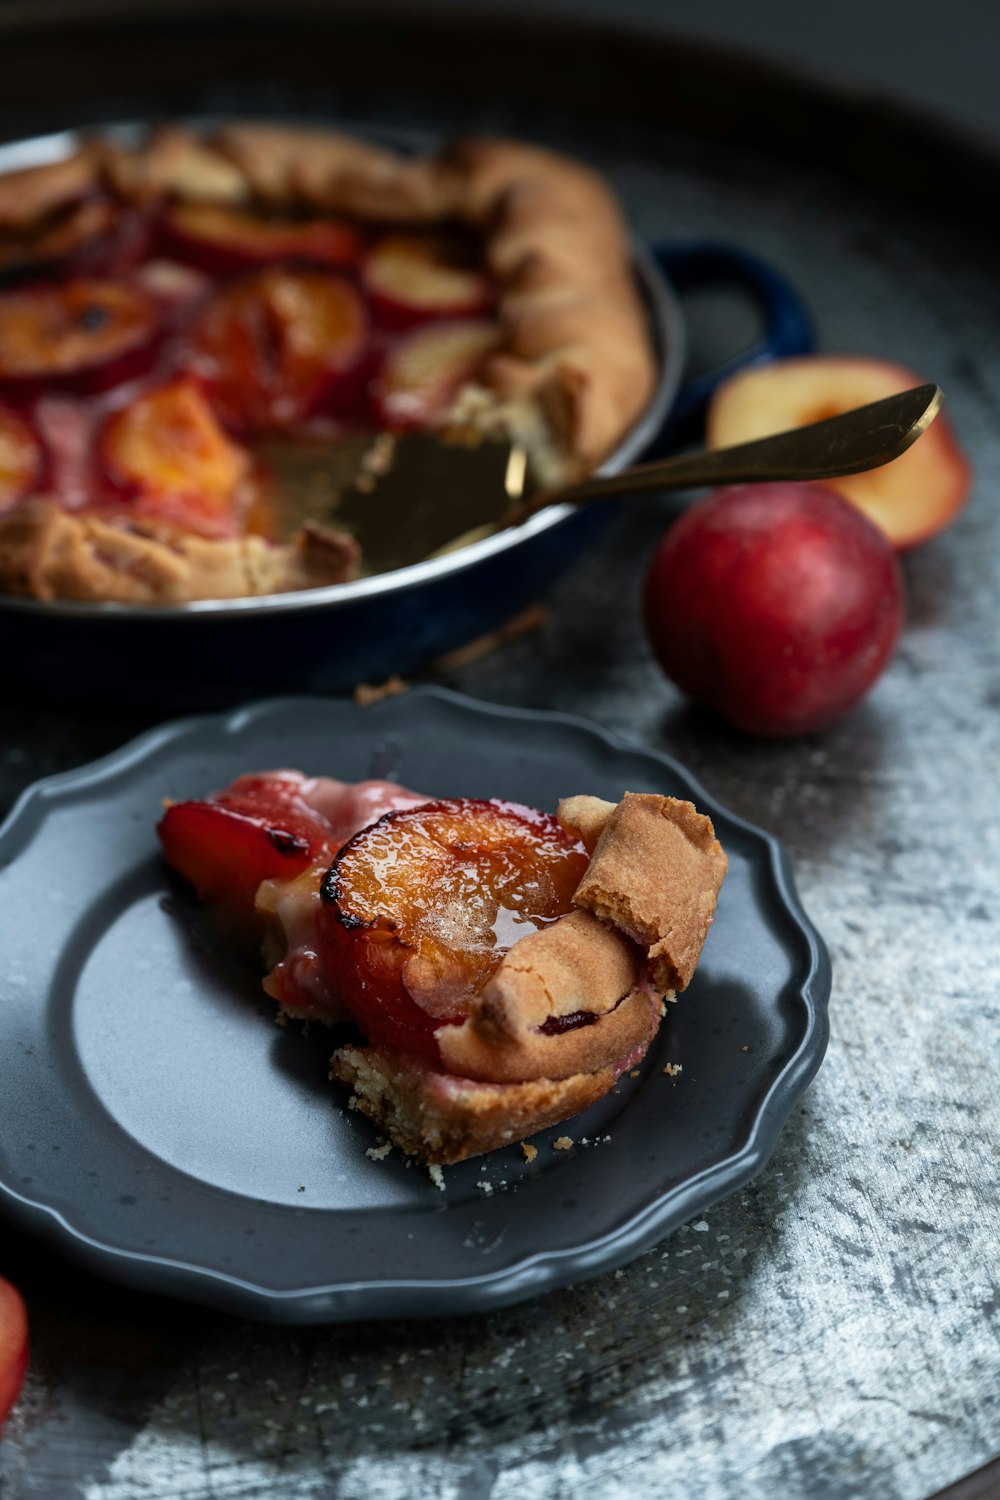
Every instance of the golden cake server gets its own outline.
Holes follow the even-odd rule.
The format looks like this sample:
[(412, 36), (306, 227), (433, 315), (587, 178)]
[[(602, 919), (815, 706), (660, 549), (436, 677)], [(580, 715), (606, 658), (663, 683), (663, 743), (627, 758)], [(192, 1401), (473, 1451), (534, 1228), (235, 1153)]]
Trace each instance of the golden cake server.
[(557, 489), (531, 490), (527, 454), (520, 445), (494, 440), (450, 440), (437, 434), (378, 435), (361, 470), (338, 504), (336, 521), (358, 536), (370, 573), (399, 568), (523, 521), (545, 507), (728, 484), (775, 481), (820, 481), (877, 468), (899, 457), (925, 432), (941, 408), (943, 396), (939, 387), (931, 382), (830, 418), (759, 440), (717, 450), (686, 452), (610, 475), (595, 475)]

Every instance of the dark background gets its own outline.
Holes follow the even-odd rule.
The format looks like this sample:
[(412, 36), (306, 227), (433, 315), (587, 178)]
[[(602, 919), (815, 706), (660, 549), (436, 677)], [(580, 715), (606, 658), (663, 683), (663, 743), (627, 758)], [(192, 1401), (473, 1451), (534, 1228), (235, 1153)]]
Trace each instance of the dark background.
[[(513, 26), (519, 14), (561, 14), (577, 18), (610, 18), (620, 25), (632, 25), (750, 53), (886, 99), (920, 105), (972, 131), (1000, 139), (1000, 91), (996, 83), (1000, 44), (1000, 6), (989, 0), (843, 0), (821, 5), (812, 0), (625, 0), (516, 0), (498, 7), (495, 0), (451, 0), (454, 7), (465, 12), (500, 8)], [(92, 0), (0, 0), (0, 16), (29, 18), (34, 22), (93, 6)], [(151, 0), (105, 0), (101, 10), (123, 14), (150, 14)], [(195, 11), (209, 8), (196, 0), (170, 0), (154, 8)], [(412, 10), (439, 11), (445, 8), (434, 0), (413, 0)], [(211, 8), (244, 9), (239, 0), (217, 0)], [(313, 0), (316, 10), (336, 10), (336, 0)], [(377, 11), (381, 0), (370, 0), (369, 9)]]

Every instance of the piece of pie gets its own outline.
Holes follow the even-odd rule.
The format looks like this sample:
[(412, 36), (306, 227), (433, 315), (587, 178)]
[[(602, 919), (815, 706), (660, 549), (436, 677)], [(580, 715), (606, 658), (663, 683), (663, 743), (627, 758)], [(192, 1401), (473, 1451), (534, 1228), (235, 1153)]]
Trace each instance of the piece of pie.
[(509, 801), (460, 798), (430, 801), (387, 782), (351, 784), (284, 771), (242, 776), (212, 799), (171, 804), (157, 828), (168, 863), (190, 882), (232, 940), (264, 956), (264, 987), (286, 1016), (335, 1025), (350, 1023), (359, 1035), (335, 1047), (330, 1076), (349, 1086), (353, 1102), (403, 1151), (432, 1163), (451, 1163), (510, 1143), (579, 1112), (602, 1097), (623, 1073), (641, 1061), (660, 1024), (664, 1001), (686, 987), (695, 970), (728, 863), (709, 820), (687, 802), (655, 794), (627, 794), (616, 804), (585, 795), (562, 800), (556, 817)]
[[(415, 429), (509, 434), (526, 443), (538, 476), (548, 484), (593, 469), (615, 446), (651, 399), (655, 366), (624, 225), (608, 186), (581, 164), (525, 144), (489, 139), (459, 141), (432, 155), (407, 156), (348, 136), (259, 124), (232, 124), (202, 137), (180, 127), (158, 129), (139, 147), (96, 138), (67, 159), (0, 176), (0, 589), (37, 597), (162, 603), (278, 592), (349, 580), (363, 564), (353, 539), (336, 525), (337, 461), (356, 472), (366, 437)], [(316, 490), (313, 520), (287, 525), (289, 493), (304, 486)]]

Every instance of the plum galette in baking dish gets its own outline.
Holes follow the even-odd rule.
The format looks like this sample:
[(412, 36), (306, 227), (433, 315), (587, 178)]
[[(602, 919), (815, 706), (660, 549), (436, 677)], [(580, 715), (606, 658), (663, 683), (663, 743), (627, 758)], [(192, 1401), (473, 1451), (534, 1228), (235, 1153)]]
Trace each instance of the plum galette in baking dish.
[(347, 783), (282, 771), (244, 775), (213, 797), (170, 804), (157, 829), (166, 859), (193, 887), (229, 940), (264, 959), (264, 987), (285, 1016), (343, 1027), (331, 1056), (331, 1077), (348, 1086), (352, 1101), (403, 1151), (433, 1164), (452, 1163), (518, 1140), (586, 1109), (642, 1060), (660, 1025), (665, 1001), (688, 985), (698, 961), (728, 864), (710, 821), (686, 801), (652, 793), (626, 794), (617, 804), (589, 796), (569, 796), (554, 815), (511, 801), (458, 798), (431, 800), (387, 782)]
[(651, 399), (656, 368), (624, 225), (611, 191), (590, 168), (532, 146), (492, 138), (457, 141), (432, 154), (408, 155), (328, 131), (233, 123), (204, 134), (174, 127), (155, 130), (138, 146), (96, 137), (67, 158), (0, 176), (0, 590), (41, 598), (160, 604), (281, 592), (350, 580), (365, 566), (355, 539), (337, 524), (337, 487), (358, 470), (375, 435), (416, 429), (511, 436), (526, 445), (539, 478), (549, 484), (592, 470), (618, 443)]

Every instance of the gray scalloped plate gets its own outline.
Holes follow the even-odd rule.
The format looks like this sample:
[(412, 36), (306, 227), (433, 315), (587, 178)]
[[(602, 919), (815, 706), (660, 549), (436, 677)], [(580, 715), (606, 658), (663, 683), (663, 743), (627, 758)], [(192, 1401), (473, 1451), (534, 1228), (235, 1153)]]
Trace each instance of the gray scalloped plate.
[[(17, 1225), (38, 1232), (95, 1271), (130, 1286), (190, 1299), (261, 1320), (290, 1323), (468, 1313), (509, 1304), (617, 1267), (760, 1171), (788, 1114), (818, 1067), (826, 1045), (830, 968), (825, 946), (801, 908), (786, 855), (774, 839), (723, 809), (678, 764), (571, 717), (493, 707), (427, 687), (361, 711), (344, 700), (272, 699), (232, 714), (167, 724), (95, 764), (38, 783), (24, 794), (0, 834), (0, 904), (5, 930), (0, 992), (0, 1206)], [(366, 1156), (376, 1137), (326, 1077), (327, 1038), (276, 1026), (255, 974), (201, 940), (190, 903), (162, 866), (153, 829), (162, 798), (199, 795), (247, 769), (290, 764), (347, 778), (387, 775), (436, 795), (499, 796), (552, 807), (560, 795), (583, 790), (615, 799), (627, 788), (689, 796), (713, 817), (731, 866), (697, 977), (669, 1014), (641, 1070), (583, 1116), (537, 1137), (538, 1157), (528, 1164), (517, 1146), (444, 1170), (445, 1191), (394, 1152), (382, 1161)], [(569, 1152), (552, 1149), (563, 1133), (577, 1142)]]

